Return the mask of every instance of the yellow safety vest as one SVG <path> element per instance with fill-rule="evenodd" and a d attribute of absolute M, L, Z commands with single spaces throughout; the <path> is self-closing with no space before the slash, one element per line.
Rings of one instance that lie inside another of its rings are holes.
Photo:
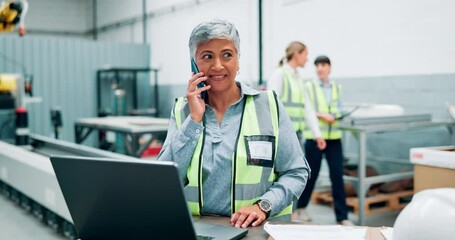
<path fill-rule="evenodd" d="M 338 102 L 340 101 L 342 90 L 340 85 L 334 82 L 331 83 L 332 97 L 329 106 L 327 100 L 319 83 L 311 81 L 307 83 L 309 98 L 312 103 L 314 107 L 316 112 L 332 114 L 335 118 L 341 117 L 341 113 L 338 107 Z M 319 126 L 321 130 L 322 137 L 327 140 L 332 140 L 341 139 L 342 133 L 339 127 L 339 122 L 338 120 L 331 124 L 329 124 L 325 121 L 319 120 Z M 306 128 L 304 132 L 304 137 L 307 139 L 313 139 L 313 135 L 310 128 Z"/>
<path fill-rule="evenodd" d="M 280 99 L 282 101 L 283 105 L 291 120 L 294 128 L 296 132 L 304 131 L 305 125 L 305 113 L 304 106 L 305 108 L 304 95 L 305 94 L 304 87 L 304 83 L 303 79 L 299 79 L 295 80 L 292 73 L 284 68 L 282 68 L 283 74 L 283 93 Z M 300 85 L 298 81 L 301 81 Z"/>
<path fill-rule="evenodd" d="M 237 139 L 236 148 L 232 155 L 232 174 L 231 197 L 231 214 L 238 211 L 241 207 L 253 205 L 260 197 L 264 195 L 277 179 L 277 175 L 274 170 L 274 162 L 276 157 L 279 135 L 279 118 L 277 101 L 276 96 L 273 91 L 264 91 L 257 95 L 253 96 L 249 96 L 245 95 L 243 111 Z M 187 171 L 188 184 L 184 187 L 185 196 L 190 210 L 193 215 L 201 215 L 200 210 L 204 204 L 203 197 L 202 179 L 203 149 L 205 138 L 205 129 L 199 138 L 191 162 Z M 273 152 L 273 159 L 268 166 L 262 166 L 250 162 L 258 159 L 248 159 L 247 148 L 246 142 L 250 139 L 259 140 L 264 137 L 272 140 Z M 181 97 L 177 99 L 174 109 L 174 115 L 179 129 L 189 114 L 189 108 L 185 98 Z M 292 203 L 275 216 L 270 216 L 282 220 L 290 220 L 292 212 Z"/>

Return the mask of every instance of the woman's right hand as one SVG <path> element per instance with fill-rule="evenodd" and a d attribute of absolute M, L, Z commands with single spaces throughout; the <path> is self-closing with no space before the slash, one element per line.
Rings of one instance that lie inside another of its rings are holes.
<path fill-rule="evenodd" d="M 336 119 L 335 118 L 332 114 L 326 113 L 317 113 L 317 117 L 321 120 L 326 122 L 326 123 L 330 124 L 334 123 Z"/>
<path fill-rule="evenodd" d="M 201 92 L 209 90 L 212 87 L 209 85 L 201 88 L 197 88 L 197 84 L 206 80 L 207 80 L 207 77 L 203 75 L 205 74 L 201 72 L 200 73 L 194 74 L 192 78 L 189 79 L 186 97 L 187 97 L 188 104 L 190 109 L 190 115 L 193 120 L 199 123 L 202 121 L 203 115 L 205 111 L 205 104 L 204 100 L 200 97 Z"/>

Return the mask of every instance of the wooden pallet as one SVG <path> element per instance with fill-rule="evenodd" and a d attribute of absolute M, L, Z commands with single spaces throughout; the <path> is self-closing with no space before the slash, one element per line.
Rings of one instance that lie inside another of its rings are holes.
<path fill-rule="evenodd" d="M 374 214 L 390 211 L 400 210 L 406 206 L 407 202 L 403 203 L 399 201 L 406 197 L 409 197 L 413 195 L 413 190 L 407 190 L 398 192 L 385 194 L 386 193 L 381 193 L 370 197 L 366 197 L 364 205 L 365 211 L 365 215 L 369 215 Z M 333 199 L 330 192 L 326 191 L 317 191 L 312 193 L 312 202 L 316 204 L 324 204 L 329 203 L 333 205 Z M 346 200 L 347 205 L 353 210 L 354 214 L 358 214 L 359 210 L 359 199 L 356 197 L 347 197 Z"/>

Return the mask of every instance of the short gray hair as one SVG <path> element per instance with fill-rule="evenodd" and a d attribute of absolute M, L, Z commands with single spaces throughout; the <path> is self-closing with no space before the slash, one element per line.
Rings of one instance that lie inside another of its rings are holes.
<path fill-rule="evenodd" d="M 233 24 L 225 20 L 214 19 L 210 21 L 206 21 L 199 24 L 194 28 L 190 36 L 189 42 L 190 56 L 193 58 L 195 58 L 197 48 L 199 44 L 208 42 L 213 39 L 224 39 L 232 41 L 235 47 L 236 47 L 237 53 L 240 53 L 240 40 L 239 35 L 237 30 Z"/>

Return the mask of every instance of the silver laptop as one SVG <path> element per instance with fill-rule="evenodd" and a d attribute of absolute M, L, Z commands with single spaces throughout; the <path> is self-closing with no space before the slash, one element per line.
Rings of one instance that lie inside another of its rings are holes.
<path fill-rule="evenodd" d="M 177 167 L 173 162 L 134 160 L 121 160 L 81 157 L 56 157 L 51 157 L 52 164 L 79 238 L 83 240 L 94 239 L 239 239 L 247 235 L 247 230 L 226 226 L 198 223 L 193 223 L 183 193 L 183 188 L 178 175 Z"/>

